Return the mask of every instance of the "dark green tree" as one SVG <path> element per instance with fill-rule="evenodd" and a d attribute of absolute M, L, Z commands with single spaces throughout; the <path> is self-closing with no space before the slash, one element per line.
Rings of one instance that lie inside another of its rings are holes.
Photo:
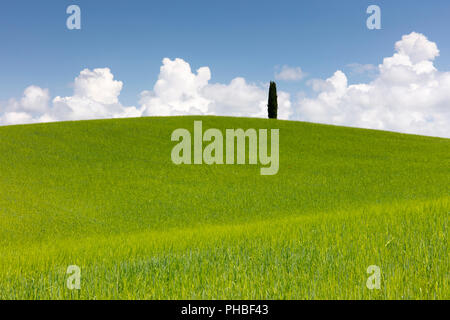
<path fill-rule="evenodd" d="M 270 83 L 269 93 L 268 104 L 268 115 L 269 119 L 277 119 L 278 104 L 277 97 L 277 92 L 276 83 L 272 81 Z"/>

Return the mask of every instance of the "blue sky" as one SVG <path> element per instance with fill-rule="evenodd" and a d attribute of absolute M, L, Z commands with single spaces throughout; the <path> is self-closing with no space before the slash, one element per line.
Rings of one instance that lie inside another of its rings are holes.
<path fill-rule="evenodd" d="M 423 1 L 368 1 L 356 0 L 334 1 L 289 1 L 243 0 L 145 1 L 140 0 L 122 1 L 87 0 L 69 1 L 53 0 L 33 1 L 15 0 L 1 3 L 0 15 L 0 101 L 21 95 L 25 87 L 32 84 L 51 89 L 53 95 L 70 95 L 70 83 L 83 68 L 110 67 L 116 78 L 125 82 L 120 99 L 126 104 L 135 104 L 141 91 L 152 87 L 158 75 L 162 59 L 179 57 L 189 62 L 194 69 L 208 65 L 212 72 L 212 82 L 227 82 L 240 75 L 250 81 L 259 82 L 273 79 L 276 66 L 300 66 L 310 77 L 324 78 L 351 63 L 373 64 L 378 65 L 383 57 L 391 55 L 394 43 L 404 34 L 414 31 L 420 32 L 439 45 L 441 56 L 435 61 L 439 69 L 450 70 L 450 39 L 447 34 L 450 29 L 450 2 L 444 0 L 425 5 Z M 82 11 L 82 31 L 71 31 L 66 28 L 66 7 L 71 4 L 78 4 Z M 382 10 L 382 30 L 367 30 L 365 22 L 368 16 L 365 11 L 369 4 L 378 4 Z M 279 83 L 279 87 L 291 92 L 305 86 L 305 82 L 293 83 Z"/>
<path fill-rule="evenodd" d="M 0 13 L 0 124 L 9 124 L 71 119 L 76 120 L 95 117 L 84 112 L 88 104 L 106 112 L 94 114 L 100 117 L 119 116 L 192 114 L 200 110 L 202 114 L 220 114 L 244 116 L 263 116 L 265 86 L 283 66 L 302 69 L 303 77 L 300 81 L 277 80 L 286 119 L 336 124 L 432 135 L 449 136 L 450 100 L 445 94 L 450 76 L 450 19 L 450 2 L 446 0 L 425 1 L 303 0 L 229 0 L 225 1 L 207 0 L 132 0 L 128 1 L 92 0 L 2 1 Z M 68 30 L 66 8 L 73 3 L 81 8 L 82 30 Z M 382 30 L 369 30 L 366 26 L 368 5 L 378 5 L 381 9 Z M 174 64 L 167 60 L 164 68 L 171 77 L 164 86 L 154 89 L 164 58 L 183 58 Z M 402 98 L 392 90 L 381 91 L 390 86 L 403 88 L 402 94 L 425 102 L 423 108 Z M 384 59 L 397 52 L 401 58 L 379 70 Z M 355 73 L 352 64 L 369 65 L 370 72 Z M 413 60 L 418 53 L 430 65 L 424 74 L 422 64 Z M 229 101 L 235 90 L 241 90 L 241 100 Z M 196 69 L 207 65 L 210 70 L 196 77 Z M 363 84 L 370 87 L 369 93 L 363 85 L 358 87 L 355 95 L 352 84 Z M 395 49 L 395 44 L 408 34 L 412 34 Z M 127 109 L 118 113 L 123 106 L 136 106 L 137 110 Z M 61 111 L 71 109 L 71 115 L 60 116 Z M 320 93 L 339 97 L 331 101 Z M 438 88 L 430 95 L 428 89 L 436 84 Z M 187 80 L 185 87 L 172 87 Z M 237 112 L 241 102 L 246 112 Z M 56 96 L 73 98 L 55 101 Z M 81 76 L 80 72 L 86 68 L 90 71 Z M 167 99 L 168 91 L 177 92 Z M 245 81 L 232 81 L 241 76 Z M 93 71 L 97 68 L 109 68 L 102 71 Z M 251 111 L 256 104 L 259 112 Z M 394 82 L 402 77 L 402 84 Z M 300 100 L 317 94 L 309 100 Z M 183 100 L 187 96 L 192 98 L 187 102 Z M 387 112 L 389 117 L 382 119 Z"/>

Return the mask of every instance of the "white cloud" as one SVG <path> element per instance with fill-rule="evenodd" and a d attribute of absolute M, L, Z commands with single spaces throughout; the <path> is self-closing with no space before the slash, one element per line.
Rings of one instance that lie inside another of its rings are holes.
<path fill-rule="evenodd" d="M 201 67 L 194 73 L 188 63 L 179 58 L 172 60 L 165 58 L 161 67 L 158 79 L 151 91 L 143 91 L 139 102 L 140 107 L 124 107 L 118 99 L 123 86 L 121 81 L 114 80 L 114 76 L 108 68 L 81 71 L 74 81 L 74 95 L 65 97 L 56 96 L 50 103 L 49 91 L 35 86 L 28 87 L 19 101 L 11 99 L 4 108 L 0 107 L 0 124 L 4 125 L 69 120 L 79 120 L 126 117 L 188 115 L 212 115 L 254 117 L 267 117 L 267 100 L 268 84 L 252 84 L 239 77 L 234 79 L 228 84 L 210 84 L 211 74 L 209 67 Z M 292 113 L 291 108 L 290 95 L 282 91 L 278 93 L 279 99 L 279 119 L 288 119 Z"/>
<path fill-rule="evenodd" d="M 211 77 L 210 69 L 206 67 L 199 68 L 196 74 L 192 73 L 190 65 L 182 59 L 178 59 L 172 60 L 165 58 L 162 65 L 158 79 L 152 91 L 142 91 L 141 96 L 140 103 L 143 107 L 144 115 L 151 116 L 164 116 L 179 115 L 202 114 L 208 113 L 208 106 L 211 102 L 202 95 L 201 91 L 208 83 Z"/>
<path fill-rule="evenodd" d="M 92 70 L 86 69 L 80 72 L 80 75 L 74 80 L 74 95 L 67 97 L 55 97 L 53 101 L 53 108 L 50 117 L 54 119 L 63 120 L 82 120 L 89 119 L 112 118 L 131 116 L 140 117 L 141 113 L 136 107 L 125 107 L 119 101 L 119 96 L 123 86 L 121 81 L 114 80 L 114 77 L 109 68 L 99 68 Z"/>
<path fill-rule="evenodd" d="M 338 71 L 331 77 L 321 82 L 316 82 L 317 96 L 313 98 L 302 98 L 296 105 L 296 118 L 307 121 L 395 131 L 436 136 L 450 137 L 450 72 L 440 72 L 433 66 L 433 61 L 439 54 L 436 44 L 428 40 L 424 35 L 417 33 L 412 33 L 403 37 L 395 44 L 396 52 L 392 57 L 385 58 L 382 64 L 378 66 L 379 74 L 372 82 L 353 85 L 348 85 L 346 76 L 342 71 Z"/>
<path fill-rule="evenodd" d="M 34 122 L 31 115 L 25 112 L 16 112 L 12 111 L 14 112 L 8 112 L 3 115 L 0 119 L 2 124 L 9 125 L 20 123 L 21 124 L 31 123 Z"/>
<path fill-rule="evenodd" d="M 118 104 L 118 96 L 119 96 L 123 86 L 123 82 L 114 80 L 114 77 L 109 68 L 99 68 L 92 71 L 88 69 L 84 69 L 74 81 L 74 92 L 76 97 L 85 98 L 105 105 Z"/>
<path fill-rule="evenodd" d="M 436 43 L 430 41 L 422 34 L 414 32 L 410 34 L 402 36 L 402 39 L 395 44 L 395 48 L 399 55 L 408 56 L 413 64 L 416 64 L 422 61 L 433 60 L 439 55 L 439 51 Z"/>
<path fill-rule="evenodd" d="M 13 98 L 9 100 L 5 106 L 0 106 L 0 125 L 24 124 L 37 122 L 42 114 L 48 112 L 49 108 L 49 103 L 50 97 L 48 89 L 43 89 L 36 86 L 29 86 L 24 91 L 22 98 L 19 101 Z"/>
<path fill-rule="evenodd" d="M 194 74 L 189 64 L 181 59 L 172 60 L 164 58 L 159 77 L 152 91 L 142 91 L 140 102 L 144 115 L 187 115 L 191 114 L 200 115 L 212 115 L 254 117 L 267 117 L 267 100 L 268 84 L 259 85 L 247 83 L 246 79 L 238 77 L 234 79 L 228 84 L 210 84 L 211 74 L 209 67 L 201 67 Z M 279 119 L 287 119 L 292 112 L 289 93 L 279 92 Z"/>
<path fill-rule="evenodd" d="M 289 81 L 298 81 L 304 78 L 305 74 L 304 73 L 300 67 L 291 67 L 284 65 L 279 72 L 275 73 L 275 78 L 276 80 Z"/>
<path fill-rule="evenodd" d="M 48 110 L 50 97 L 48 89 L 43 89 L 39 87 L 35 86 L 30 86 L 25 89 L 23 97 L 20 102 L 20 105 L 24 110 L 34 112 L 45 112 Z"/>
<path fill-rule="evenodd" d="M 74 95 L 66 97 L 55 97 L 50 107 L 50 97 L 49 90 L 35 86 L 31 86 L 25 89 L 23 96 L 19 101 L 11 99 L 4 108 L 0 108 L 0 124 L 6 125 L 67 120 L 78 120 L 108 118 L 129 117 L 137 117 L 141 116 L 141 111 L 134 107 L 126 107 L 121 105 L 118 98 L 122 89 L 123 82 L 114 80 L 114 76 L 108 68 L 99 69 L 92 70 L 86 69 L 80 72 L 80 75 L 74 80 Z"/>
<path fill-rule="evenodd" d="M 437 70 L 433 63 L 439 52 L 437 45 L 421 34 L 413 32 L 396 43 L 394 56 L 384 58 L 370 82 L 350 85 L 344 72 L 338 70 L 329 79 L 313 79 L 308 82 L 317 93 L 312 97 L 307 97 L 300 91 L 297 102 L 292 103 L 288 92 L 278 91 L 279 118 L 395 131 L 445 137 L 450 137 L 450 73 Z M 0 125 L 68 120 L 75 120 L 124 117 L 184 115 L 211 115 L 257 117 L 266 117 L 268 83 L 250 83 L 240 76 L 227 83 L 211 83 L 211 70 L 206 66 L 193 72 L 189 63 L 181 59 L 164 58 L 159 76 L 152 90 L 142 91 L 138 107 L 121 105 L 119 98 L 123 83 L 115 79 L 108 68 L 81 71 L 74 81 L 74 92 L 72 96 L 50 98 L 49 90 L 34 86 L 27 87 L 21 99 L 11 99 L 5 104 L 0 106 Z M 287 80 L 300 79 L 303 74 L 300 68 L 283 67 L 278 76 Z M 347 65 L 355 72 L 375 72 L 373 65 Z"/>

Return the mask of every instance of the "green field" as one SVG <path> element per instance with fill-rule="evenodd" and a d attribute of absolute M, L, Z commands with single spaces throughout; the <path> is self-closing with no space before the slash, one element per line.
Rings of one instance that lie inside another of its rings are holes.
<path fill-rule="evenodd" d="M 448 234 L 450 206 L 450 140 L 370 130 L 338 127 L 296 122 L 214 117 L 147 118 L 89 121 L 0 127 L 0 299 L 450 299 Z M 174 144 L 169 137 L 176 128 L 192 129 L 194 120 L 203 120 L 203 128 L 280 128 L 280 170 L 276 176 L 260 176 L 259 165 L 173 165 L 170 156 Z M 82 268 L 81 290 L 70 291 L 66 286 L 68 265 L 78 265 Z M 381 290 L 370 290 L 366 287 L 367 269 L 371 265 L 380 266 L 382 274 Z"/>

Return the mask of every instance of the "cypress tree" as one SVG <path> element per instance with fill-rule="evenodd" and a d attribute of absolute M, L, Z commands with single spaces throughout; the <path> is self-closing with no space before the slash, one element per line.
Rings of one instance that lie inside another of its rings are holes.
<path fill-rule="evenodd" d="M 277 119 L 278 104 L 277 99 L 277 92 L 276 83 L 272 81 L 270 83 L 269 93 L 268 104 L 268 115 L 269 119 Z"/>

